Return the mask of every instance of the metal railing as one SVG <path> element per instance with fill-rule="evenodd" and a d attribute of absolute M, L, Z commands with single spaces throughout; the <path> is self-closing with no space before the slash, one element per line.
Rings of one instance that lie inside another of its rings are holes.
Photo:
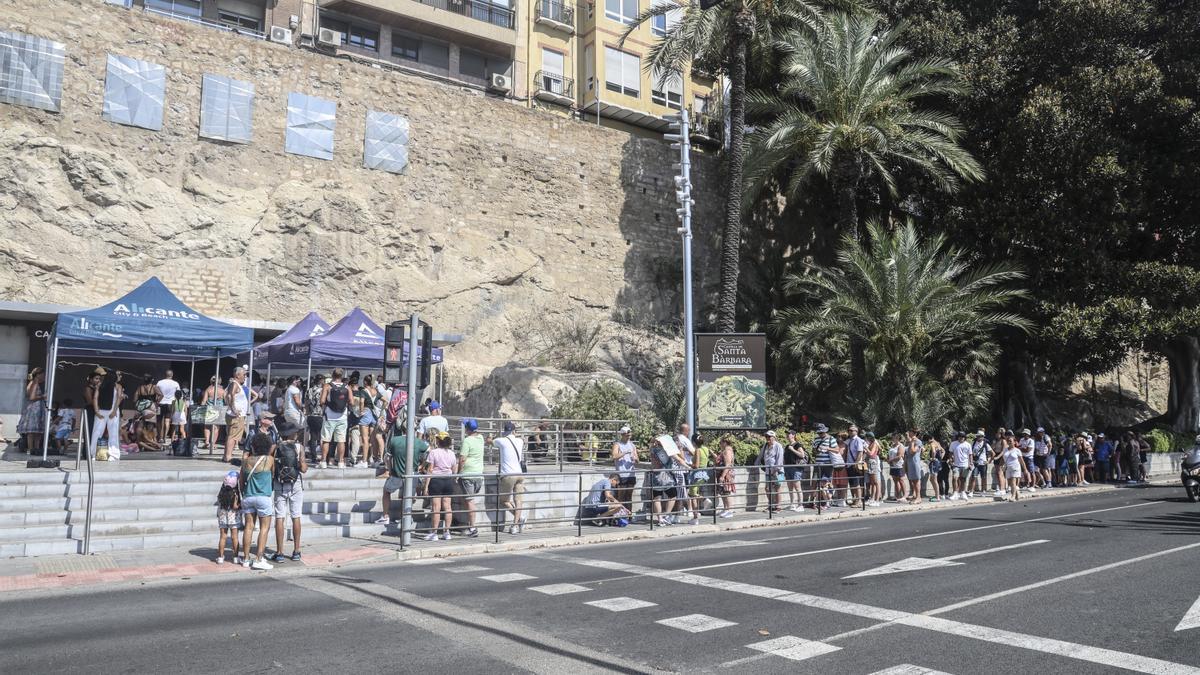
<path fill-rule="evenodd" d="M 806 512 L 821 514 L 832 509 L 866 509 L 869 504 L 881 503 L 886 491 L 886 474 L 875 474 L 879 482 L 866 475 L 861 482 L 830 464 L 806 464 L 775 467 L 710 467 L 695 469 L 639 468 L 625 474 L 617 487 L 605 486 L 611 497 L 592 504 L 585 502 L 594 485 L 616 471 L 534 472 L 501 475 L 498 470 L 486 475 L 410 473 L 416 492 L 401 508 L 413 516 L 413 530 L 406 530 L 403 518 L 395 522 L 402 543 L 409 534 L 413 541 L 488 536 L 498 543 L 503 535 L 520 535 L 529 531 L 571 527 L 581 537 L 585 526 L 644 526 L 651 529 L 680 525 L 717 524 L 722 520 L 750 514 L 773 519 Z"/>
<path fill-rule="evenodd" d="M 574 79 L 563 76 L 562 74 L 543 70 L 538 70 L 535 75 L 535 81 L 536 87 L 539 92 L 545 92 L 574 99 L 574 88 L 575 84 Z"/>
<path fill-rule="evenodd" d="M 484 0 L 417 0 L 422 3 L 440 9 L 463 15 L 481 21 L 502 27 L 511 29 L 515 28 L 515 11 L 509 8 L 493 4 Z"/>
<path fill-rule="evenodd" d="M 543 18 L 559 23 L 574 27 L 574 6 L 570 4 L 556 0 L 538 0 L 535 4 L 536 17 Z"/>
<path fill-rule="evenodd" d="M 570 464 L 598 465 L 609 466 L 612 443 L 616 441 L 619 429 L 627 424 L 628 420 L 515 419 L 505 418 L 475 418 L 478 424 L 478 432 L 487 440 L 494 439 L 502 434 L 504 422 L 512 422 L 516 428 L 515 434 L 524 440 L 524 458 L 529 466 L 555 466 L 562 472 Z M 467 417 L 447 416 L 452 435 L 460 442 L 464 434 L 462 422 Z M 489 464 L 499 463 L 499 451 L 490 441 L 485 446 L 485 462 Z"/>
<path fill-rule="evenodd" d="M 180 20 L 215 29 L 247 36 L 256 39 L 265 40 L 267 36 L 262 32 L 238 26 L 232 26 L 224 23 L 212 21 L 181 12 L 176 12 L 144 5 L 143 12 Z"/>

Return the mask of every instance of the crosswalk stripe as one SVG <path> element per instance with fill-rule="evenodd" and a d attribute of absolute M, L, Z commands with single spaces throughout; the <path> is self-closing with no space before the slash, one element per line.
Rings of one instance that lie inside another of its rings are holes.
<path fill-rule="evenodd" d="M 840 650 L 841 648 L 834 645 L 788 635 L 758 643 L 747 645 L 747 648 L 758 651 L 796 661 L 804 660 Z"/>
<path fill-rule="evenodd" d="M 692 614 L 683 616 L 659 620 L 656 623 L 693 633 L 704 632 L 736 625 L 737 623 L 701 614 Z"/>
<path fill-rule="evenodd" d="M 948 673 L 910 664 L 902 664 L 872 673 L 871 675 L 951 675 Z"/>
<path fill-rule="evenodd" d="M 505 583 L 517 581 L 531 580 L 536 579 L 536 577 L 519 573 L 511 573 L 507 574 L 503 574 L 480 576 L 479 579 L 490 581 L 497 583 Z"/>
<path fill-rule="evenodd" d="M 574 584 L 563 583 L 561 584 L 553 584 L 541 586 L 530 587 L 529 590 L 535 591 L 541 593 L 554 596 L 580 592 L 584 592 L 593 590 L 587 587 Z"/>
<path fill-rule="evenodd" d="M 657 606 L 656 603 L 627 597 L 616 597 L 608 599 L 587 602 L 583 604 L 614 612 L 621 612 L 644 608 Z"/>
<path fill-rule="evenodd" d="M 487 571 L 491 570 L 491 568 L 477 565 L 463 565 L 459 566 L 442 568 L 442 571 L 453 573 L 473 573 Z"/>

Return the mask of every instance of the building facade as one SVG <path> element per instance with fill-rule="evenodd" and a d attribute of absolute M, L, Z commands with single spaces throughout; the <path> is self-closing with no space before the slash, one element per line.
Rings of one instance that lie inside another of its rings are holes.
<path fill-rule="evenodd" d="M 265 40 L 285 42 L 440 79 L 518 103 L 641 135 L 657 135 L 667 130 L 664 118 L 685 109 L 691 112 L 696 141 L 719 140 L 721 127 L 719 114 L 720 84 L 715 78 L 689 68 L 685 72 L 661 77 L 648 71 L 645 64 L 651 46 L 683 11 L 683 6 L 634 29 L 623 42 L 620 38 L 650 3 L 675 3 L 679 0 L 367 0 L 108 0 L 150 13 L 195 22 Z"/>

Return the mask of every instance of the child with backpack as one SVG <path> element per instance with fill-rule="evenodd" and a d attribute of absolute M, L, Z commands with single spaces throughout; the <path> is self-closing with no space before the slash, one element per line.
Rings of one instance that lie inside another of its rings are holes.
<path fill-rule="evenodd" d="M 276 563 L 284 562 L 285 558 L 282 552 L 285 541 L 285 519 L 291 519 L 293 549 L 291 561 L 300 561 L 301 522 L 303 502 L 303 476 L 307 471 L 308 466 L 302 444 L 299 439 L 301 428 L 291 422 L 286 422 L 279 432 L 282 439 L 275 451 L 275 464 L 273 481 L 276 540 L 275 554 L 272 559 Z"/>
<path fill-rule="evenodd" d="M 217 516 L 219 531 L 219 540 L 216 563 L 223 564 L 225 560 L 224 555 L 226 541 L 228 538 L 233 554 L 233 562 L 240 565 L 242 561 L 238 552 L 241 531 L 243 523 L 240 511 L 241 503 L 239 487 L 239 476 L 237 471 L 230 471 L 225 476 L 220 490 L 217 497 Z"/>

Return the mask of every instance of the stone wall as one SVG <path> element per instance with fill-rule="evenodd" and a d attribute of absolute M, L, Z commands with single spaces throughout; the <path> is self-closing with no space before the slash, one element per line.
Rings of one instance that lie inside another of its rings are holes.
<path fill-rule="evenodd" d="M 441 330 L 467 336 L 447 359 L 481 378 L 495 366 L 524 360 L 515 343 L 529 327 L 516 320 L 535 306 L 546 322 L 582 310 L 601 320 L 627 309 L 668 321 L 678 310 L 678 256 L 671 148 L 664 143 L 562 118 L 424 79 L 105 5 L 101 0 L 0 0 L 0 29 L 29 33 L 66 43 L 67 58 L 61 114 L 8 105 L 0 107 L 0 299 L 94 306 L 156 274 L 197 309 L 217 315 L 292 321 L 314 308 L 332 321 L 357 304 L 383 324 L 416 309 Z M 166 118 L 161 132 L 121 126 L 100 119 L 108 52 L 155 62 L 167 67 Z M 215 142 L 197 137 L 202 73 L 227 75 L 255 83 L 254 140 L 249 146 Z M 334 160 L 323 161 L 283 153 L 286 98 L 291 90 L 331 99 L 338 104 Z M 364 118 L 368 108 L 406 115 L 411 123 L 411 163 L 404 176 L 362 169 Z M 697 176 L 699 238 L 718 223 L 719 211 L 702 197 L 716 175 L 715 161 L 700 157 Z M 702 285 L 717 277 L 702 248 L 696 268 Z"/>

